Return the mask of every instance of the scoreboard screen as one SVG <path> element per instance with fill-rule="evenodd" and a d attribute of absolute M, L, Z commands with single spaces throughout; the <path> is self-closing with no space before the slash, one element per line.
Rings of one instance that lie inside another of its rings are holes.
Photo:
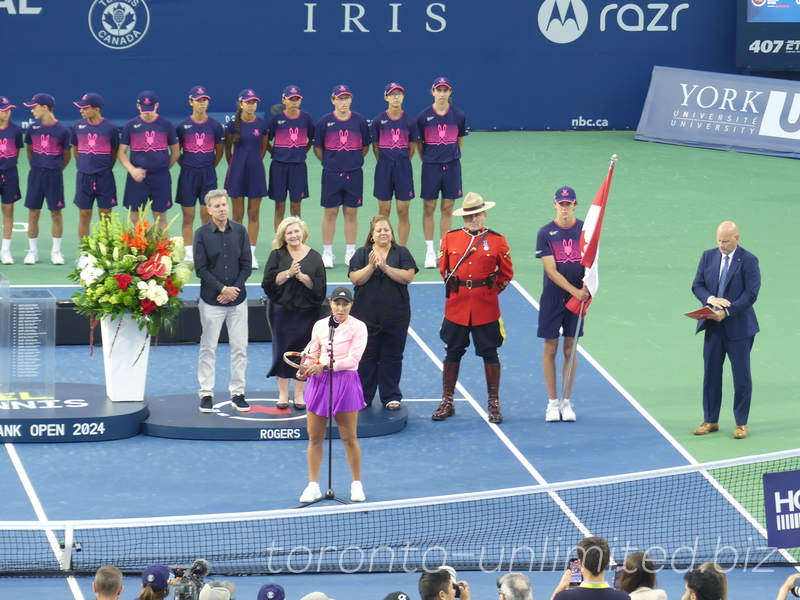
<path fill-rule="evenodd" d="M 737 0 L 737 23 L 736 66 L 754 70 L 783 71 L 793 71 L 800 70 L 800 0 Z"/>

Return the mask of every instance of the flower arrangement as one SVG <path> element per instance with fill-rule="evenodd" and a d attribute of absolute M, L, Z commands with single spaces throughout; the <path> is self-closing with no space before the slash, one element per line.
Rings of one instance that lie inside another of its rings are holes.
<path fill-rule="evenodd" d="M 83 286 L 71 296 L 78 313 L 90 316 L 93 329 L 100 318 L 110 316 L 112 320 L 127 313 L 150 335 L 156 335 L 161 327 L 172 328 L 183 305 L 179 295 L 192 274 L 192 263 L 185 260 L 186 254 L 182 237 L 171 237 L 156 224 L 152 225 L 144 219 L 148 213 L 149 205 L 140 213 L 141 219 L 134 224 L 129 219 L 123 224 L 116 213 L 112 213 L 93 225 L 91 234 L 82 239 L 79 246 L 81 253 L 76 269 L 67 277 Z"/>

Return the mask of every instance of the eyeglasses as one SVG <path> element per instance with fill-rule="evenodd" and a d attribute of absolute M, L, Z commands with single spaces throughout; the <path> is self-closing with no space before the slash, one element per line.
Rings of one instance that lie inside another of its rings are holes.
<path fill-rule="evenodd" d="M 392 93 L 388 94 L 388 97 L 393 98 L 398 98 L 403 96 L 405 95 L 401 92 L 395 92 L 397 93 Z"/>
<path fill-rule="evenodd" d="M 352 101 L 352 96 L 340 96 L 333 99 L 336 101 L 341 102 L 347 102 Z"/>

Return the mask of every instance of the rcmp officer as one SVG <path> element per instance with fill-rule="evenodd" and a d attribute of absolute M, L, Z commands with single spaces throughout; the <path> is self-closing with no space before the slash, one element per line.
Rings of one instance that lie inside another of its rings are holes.
<path fill-rule="evenodd" d="M 447 233 L 442 241 L 439 262 L 439 267 L 446 286 L 445 315 L 439 336 L 445 343 L 446 355 L 443 365 L 443 395 L 440 405 L 432 416 L 433 420 L 443 420 L 455 414 L 453 395 L 458 376 L 461 358 L 469 345 L 469 337 L 471 332 L 477 355 L 483 358 L 487 385 L 489 423 L 502 423 L 499 400 L 500 363 L 497 350 L 505 341 L 505 332 L 499 306 L 498 296 L 513 278 L 513 269 L 509 248 L 504 236 L 484 227 L 487 210 L 495 206 L 495 202 L 485 202 L 480 195 L 470 191 L 465 197 L 460 208 L 453 212 L 453 216 L 461 216 L 465 222 L 463 227 Z"/>

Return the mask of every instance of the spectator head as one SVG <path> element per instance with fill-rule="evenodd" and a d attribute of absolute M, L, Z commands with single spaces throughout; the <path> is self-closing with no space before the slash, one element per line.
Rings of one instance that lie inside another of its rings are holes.
<path fill-rule="evenodd" d="M 332 600 L 325 594 L 321 592 L 316 591 L 306 595 L 300 600 Z"/>
<path fill-rule="evenodd" d="M 596 536 L 583 538 L 576 546 L 578 557 L 581 561 L 582 567 L 586 569 L 593 575 L 598 576 L 602 574 L 608 566 L 610 558 L 610 552 L 608 544 L 604 538 Z"/>
<path fill-rule="evenodd" d="M 275 584 L 265 584 L 260 589 L 257 596 L 257 600 L 285 600 L 285 592 L 282 586 Z"/>
<path fill-rule="evenodd" d="M 391 242 L 395 242 L 395 236 L 393 228 L 388 217 L 384 215 L 377 215 L 370 221 L 370 227 L 365 246 L 370 246 L 375 242 L 373 235 L 374 231 L 377 225 L 387 225 L 391 233 Z"/>
<path fill-rule="evenodd" d="M 205 585 L 204 585 L 199 594 L 199 600 L 231 600 L 236 590 L 236 585 L 231 581 L 213 581 Z"/>
<path fill-rule="evenodd" d="M 651 558 L 645 552 L 635 552 L 627 557 L 625 561 L 624 568 L 620 584 L 620 589 L 629 593 L 641 587 L 655 588 L 657 584 L 655 567 Z"/>
<path fill-rule="evenodd" d="M 161 600 L 170 594 L 169 583 L 171 576 L 170 570 L 164 564 L 156 563 L 147 567 L 142 574 L 142 590 L 139 596 L 139 600 Z"/>
<path fill-rule="evenodd" d="M 213 200 L 217 198 L 222 197 L 227 201 L 229 197 L 227 191 L 223 189 L 216 189 L 208 191 L 204 198 L 204 204 L 208 207 L 210 207 Z"/>
<path fill-rule="evenodd" d="M 499 577 L 497 582 L 498 586 L 499 596 L 507 600 L 533 600 L 531 583 L 528 577 L 522 573 L 510 572 Z"/>
<path fill-rule="evenodd" d="M 282 220 L 276 230 L 275 238 L 272 245 L 274 249 L 279 249 L 287 245 L 286 239 L 286 232 L 289 227 L 295 225 L 299 227 L 302 233 L 302 243 L 305 243 L 309 236 L 308 224 L 299 217 L 291 216 Z"/>
<path fill-rule="evenodd" d="M 682 600 L 722 600 L 722 584 L 717 574 L 711 570 L 698 569 L 684 574 L 685 583 L 685 593 Z"/>
<path fill-rule="evenodd" d="M 404 592 L 397 591 L 399 592 L 393 592 L 385 596 L 384 600 L 411 600 L 410 596 Z"/>
<path fill-rule="evenodd" d="M 443 568 L 432 571 L 425 571 L 420 578 L 418 585 L 419 593 L 421 600 L 445 600 L 448 596 L 449 591 L 453 589 L 454 584 L 449 571 Z"/>
<path fill-rule="evenodd" d="M 101 567 L 97 570 L 93 584 L 93 590 L 97 598 L 101 600 L 118 598 L 121 594 L 123 590 L 123 576 L 121 572 L 117 567 L 106 565 Z"/>
<path fill-rule="evenodd" d="M 720 581 L 722 588 L 721 600 L 727 600 L 727 577 L 725 571 L 717 564 L 713 562 L 706 562 L 699 567 L 700 570 L 709 571 L 712 573 L 717 575 Z"/>

